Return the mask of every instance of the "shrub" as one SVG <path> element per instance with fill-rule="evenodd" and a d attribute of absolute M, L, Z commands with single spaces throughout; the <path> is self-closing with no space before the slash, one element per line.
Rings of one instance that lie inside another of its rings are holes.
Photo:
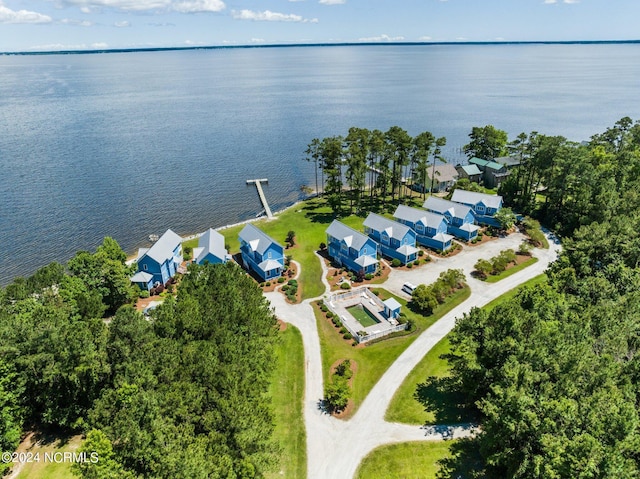
<path fill-rule="evenodd" d="M 271 286 L 271 282 L 269 281 L 268 280 L 265 284 L 266 288 L 267 287 Z"/>
<path fill-rule="evenodd" d="M 330 311 L 327 311 L 326 313 L 326 317 L 328 318 L 332 318 L 334 315 L 334 313 Z"/>
<path fill-rule="evenodd" d="M 529 242 L 524 241 L 519 245 L 518 252 L 519 254 L 524 255 L 531 255 L 531 252 L 532 246 Z"/>
<path fill-rule="evenodd" d="M 343 337 L 345 340 L 349 340 L 353 339 L 353 337 L 351 333 L 348 332 L 344 334 Z"/>
<path fill-rule="evenodd" d="M 321 303 L 320 306 L 321 310 L 326 313 L 328 311 L 328 307 L 323 303 Z"/>
<path fill-rule="evenodd" d="M 409 263 L 405 266 L 407 266 L 407 268 L 411 269 L 413 267 L 413 263 Z"/>
<path fill-rule="evenodd" d="M 350 278 L 351 281 L 353 282 L 357 282 L 358 279 L 356 275 L 352 275 Z"/>
<path fill-rule="evenodd" d="M 164 285 L 161 284 L 156 287 L 156 294 L 159 294 L 163 292 L 165 288 L 164 289 Z"/>
<path fill-rule="evenodd" d="M 371 290 L 374 295 L 379 296 L 380 294 L 379 290 Z"/>
<path fill-rule="evenodd" d="M 324 306 L 324 303 L 322 299 L 320 299 L 316 301 L 316 304 L 320 307 Z"/>
<path fill-rule="evenodd" d="M 365 280 L 370 280 L 374 278 L 372 277 L 374 277 L 372 273 L 369 273 L 365 274 Z"/>
<path fill-rule="evenodd" d="M 420 257 L 424 256 L 424 252 L 423 250 L 419 250 L 418 252 L 418 256 Z"/>
<path fill-rule="evenodd" d="M 323 242 L 321 242 L 319 246 L 319 248 L 322 252 L 323 251 L 327 248 L 327 245 Z"/>
<path fill-rule="evenodd" d="M 259 287 L 264 287 L 265 286 L 265 282 L 261 282 L 259 285 L 261 286 Z"/>
<path fill-rule="evenodd" d="M 416 326 L 414 321 L 410 319 L 405 323 L 407 324 L 406 328 L 408 331 L 412 331 L 416 329 Z"/>
<path fill-rule="evenodd" d="M 352 377 L 353 373 L 351 369 L 351 364 L 349 359 L 346 359 L 343 361 L 337 366 L 334 374 L 343 377 L 348 380 Z"/>
<path fill-rule="evenodd" d="M 341 324 L 340 320 L 337 316 L 333 316 L 331 319 L 333 324 L 337 327 L 339 327 Z"/>
<path fill-rule="evenodd" d="M 285 282 L 285 278 L 284 277 L 280 277 L 279 279 L 278 277 L 278 283 L 280 284 Z"/>
<path fill-rule="evenodd" d="M 397 267 L 401 266 L 402 262 L 399 259 L 395 258 L 392 261 L 391 266 L 396 267 Z"/>
<path fill-rule="evenodd" d="M 348 331 L 344 326 L 340 328 L 340 334 L 344 334 L 348 332 Z"/>
<path fill-rule="evenodd" d="M 334 376 L 334 380 L 325 386 L 324 397 L 324 403 L 327 409 L 331 411 L 341 411 L 347 406 L 350 394 L 350 390 L 346 380 L 339 376 Z"/>
<path fill-rule="evenodd" d="M 290 279 L 287 283 L 287 284 L 295 286 L 297 286 L 298 283 L 297 280 L 293 279 Z"/>
<path fill-rule="evenodd" d="M 343 282 L 341 285 L 341 289 L 347 290 L 352 288 L 351 287 L 349 283 Z"/>
<path fill-rule="evenodd" d="M 139 298 L 149 298 L 150 294 L 151 293 L 147 290 L 141 290 L 139 294 Z"/>

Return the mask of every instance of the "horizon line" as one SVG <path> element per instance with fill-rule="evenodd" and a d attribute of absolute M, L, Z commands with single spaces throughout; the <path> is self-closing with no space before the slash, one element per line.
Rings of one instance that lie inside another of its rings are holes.
<path fill-rule="evenodd" d="M 545 40 L 499 41 L 424 41 L 412 42 L 408 41 L 392 42 L 347 42 L 293 43 L 248 44 L 230 45 L 201 45 L 162 47 L 137 47 L 69 50 L 16 51 L 0 52 L 0 55 L 44 55 L 122 53 L 171 51 L 194 50 L 232 49 L 249 48 L 280 48 L 303 47 L 329 47 L 352 46 L 420 46 L 483 45 L 528 45 L 543 44 L 547 45 L 608 44 L 635 44 L 640 43 L 640 39 L 633 40 Z"/>

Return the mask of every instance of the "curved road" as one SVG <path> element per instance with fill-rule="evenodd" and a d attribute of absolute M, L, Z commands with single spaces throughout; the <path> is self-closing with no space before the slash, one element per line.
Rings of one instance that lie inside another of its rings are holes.
<path fill-rule="evenodd" d="M 473 428 L 469 425 L 425 427 L 385 422 L 384 416 L 394 394 L 405 378 L 431 348 L 452 330 L 455 325 L 455 320 L 473 307 L 480 307 L 529 279 L 544 272 L 549 264 L 557 257 L 560 246 L 550 240 L 550 250 L 536 249 L 532 252 L 540 261 L 497 283 L 490 284 L 474 279 L 470 274 L 476 261 L 481 258 L 487 259 L 508 248 L 516 249 L 525 237 L 517 232 L 504 238 L 471 247 L 465 247 L 461 253 L 449 258 L 438 258 L 427 264 L 411 270 L 393 270 L 383 286 L 397 295 L 409 297 L 400 290 L 407 280 L 415 284 L 434 282 L 442 271 L 452 268 L 463 270 L 471 290 L 470 297 L 427 329 L 406 349 L 388 369 L 376 384 L 360 406 L 355 415 L 348 421 L 339 420 L 323 412 L 319 406 L 323 396 L 323 378 L 319 337 L 310 299 L 296 305 L 288 304 L 281 293 L 270 293 L 266 295 L 274 307 L 277 317 L 299 328 L 302 335 L 306 366 L 304 412 L 307 440 L 307 479 L 349 479 L 353 477 L 362 459 L 375 448 L 384 444 L 420 440 L 442 440 L 445 436 L 457 438 L 473 434 Z"/>

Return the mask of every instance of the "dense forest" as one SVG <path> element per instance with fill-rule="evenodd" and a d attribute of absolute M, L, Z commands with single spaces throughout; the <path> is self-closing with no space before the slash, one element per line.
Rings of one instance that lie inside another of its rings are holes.
<path fill-rule="evenodd" d="M 151 322 L 129 304 L 133 294 L 121 248 L 109 237 L 95 253 L 79 252 L 66 266 L 53 263 L 26 280 L 19 279 L 0 292 L 0 443 L 4 452 L 14 450 L 25 428 L 87 433 L 86 451 L 100 451 L 100 462 L 74 466 L 81 477 L 228 478 L 259 478 L 277 462 L 277 452 L 271 440 L 273 423 L 267 391 L 271 375 L 273 347 L 277 332 L 275 316 L 255 283 L 236 264 L 193 266 L 180 282 L 176 298 L 168 297 L 155 311 Z"/>
<path fill-rule="evenodd" d="M 490 312 L 475 309 L 458 321 L 451 338 L 453 352 L 448 358 L 453 369 L 451 387 L 465 393 L 466 405 L 477 412 L 483 430 L 475 442 L 481 458 L 476 477 L 517 478 L 627 478 L 640 477 L 640 356 L 637 351 L 640 346 L 640 211 L 638 196 L 640 189 L 640 124 L 624 118 L 602 134 L 596 135 L 586 144 L 572 143 L 563 138 L 536 134 L 522 135 L 508 147 L 522 158 L 522 165 L 500 189 L 514 209 L 537 216 L 564 236 L 560 259 L 549 268 L 547 285 L 528 289 Z M 462 453 L 446 462 L 440 477 L 454 476 L 471 457 Z"/>

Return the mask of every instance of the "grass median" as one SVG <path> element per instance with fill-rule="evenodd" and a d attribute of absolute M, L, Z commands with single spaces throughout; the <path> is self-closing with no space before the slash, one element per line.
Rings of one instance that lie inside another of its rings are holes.
<path fill-rule="evenodd" d="M 407 319 L 413 321 L 416 326 L 415 330 L 408 334 L 391 336 L 369 345 L 353 347 L 351 341 L 345 340 L 333 324 L 318 307 L 314 305 L 321 345 L 324 381 L 326 385 L 330 380 L 330 370 L 332 365 L 344 359 L 349 359 L 356 364 L 356 372 L 353 377 L 351 403 L 343 418 L 349 418 L 356 412 L 359 406 L 378 380 L 403 351 L 426 329 L 432 324 L 469 297 L 470 293 L 469 287 L 465 287 L 452 295 L 429 316 L 423 316 L 408 309 L 406 300 L 383 289 L 377 289 L 380 298 L 384 300 L 393 297 L 401 304 Z"/>

